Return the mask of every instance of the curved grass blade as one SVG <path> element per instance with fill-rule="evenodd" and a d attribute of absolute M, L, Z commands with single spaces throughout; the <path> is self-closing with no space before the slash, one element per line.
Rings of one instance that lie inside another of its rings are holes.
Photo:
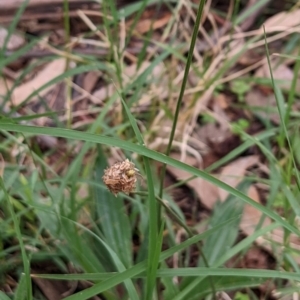
<path fill-rule="evenodd" d="M 57 128 L 50 128 L 18 125 L 14 124 L 2 123 L 0 120 L 0 130 L 2 130 L 40 135 L 48 135 L 70 139 L 79 140 L 119 147 L 125 150 L 135 152 L 139 154 L 153 159 L 158 161 L 186 171 L 193 175 L 202 178 L 235 196 L 246 203 L 257 209 L 277 222 L 282 226 L 291 232 L 295 233 L 298 236 L 300 236 L 300 230 L 293 226 L 283 219 L 277 214 L 260 204 L 254 201 L 246 195 L 209 174 L 203 171 L 176 160 L 158 152 L 149 149 L 143 146 L 132 143 L 122 140 L 104 136 L 83 132 L 79 132 L 74 130 Z"/>
<path fill-rule="evenodd" d="M 12 299 L 5 294 L 3 293 L 5 292 L 0 291 L 0 299 L 3 300 L 10 300 Z"/>
<path fill-rule="evenodd" d="M 27 291 L 27 282 L 26 275 L 22 273 L 19 279 L 18 285 L 14 295 L 14 300 L 26 300 L 26 292 L 24 291 Z M 1 296 L 0 299 L 2 300 Z"/>
<path fill-rule="evenodd" d="M 280 116 L 281 124 L 286 141 L 291 155 L 292 163 L 294 168 L 297 186 L 300 191 L 300 177 L 296 162 L 294 155 L 294 153 L 289 136 L 289 134 L 286 126 L 287 114 L 286 116 L 287 110 L 285 104 L 284 98 L 282 93 L 275 81 L 274 78 L 271 66 L 270 57 L 267 41 L 265 29 L 264 27 L 265 46 L 270 74 L 275 97 L 278 110 Z"/>
<path fill-rule="evenodd" d="M 115 252 L 107 243 L 91 230 L 87 228 L 81 224 L 72 220 L 73 219 L 66 218 L 68 217 L 59 216 L 61 218 L 65 221 L 67 221 L 77 226 L 87 233 L 89 234 L 97 240 L 106 250 L 110 255 L 112 260 L 115 264 L 116 268 L 119 272 L 123 272 L 122 274 L 127 271 L 124 265 Z M 125 285 L 130 296 L 130 299 L 134 299 L 138 300 L 139 298 L 137 292 L 131 279 L 132 275 L 131 277 L 127 277 L 119 283 L 120 283 L 124 282 L 124 286 Z M 59 215 L 55 212 L 47 209 L 40 205 L 32 204 L 28 206 L 30 206 L 38 210 L 47 211 L 45 212 L 51 213 L 58 216 Z M 78 299 L 82 299 L 84 298 L 80 298 Z M 106 288 L 109 289 L 110 287 Z"/>
<path fill-rule="evenodd" d="M 298 273 L 271 270 L 251 269 L 229 268 L 219 268 L 192 267 L 188 268 L 180 268 L 172 269 L 168 268 L 164 269 L 159 269 L 157 272 L 157 277 L 174 277 L 178 276 L 183 277 L 188 277 L 192 276 L 196 277 L 201 276 L 201 277 L 214 276 L 239 277 L 250 278 L 284 279 L 291 280 L 300 281 L 300 274 Z M 98 273 L 96 274 L 75 274 L 69 275 L 53 274 L 49 275 L 39 274 L 33 275 L 33 277 L 61 280 L 91 280 L 96 281 L 115 277 L 123 273 Z M 141 272 L 141 273 L 135 275 L 136 278 L 141 278 L 145 276 L 145 274 Z M 71 297 L 65 299 L 71 299 Z"/>
<path fill-rule="evenodd" d="M 257 277 L 258 278 L 266 278 L 271 279 L 269 278 L 279 279 L 277 278 L 283 279 L 300 281 L 300 273 L 294 273 L 281 271 L 249 269 L 220 268 L 209 268 L 197 267 L 195 268 L 188 268 L 166 269 L 162 269 L 158 270 L 157 275 L 163 277 L 168 277 L 183 276 L 181 277 L 190 276 L 196 276 L 194 277 L 203 276 L 233 276 L 249 278 Z"/>
<path fill-rule="evenodd" d="M 11 55 L 5 58 L 0 61 L 0 70 L 4 68 L 4 67 L 10 63 L 14 62 L 14 61 L 25 53 L 33 48 L 39 41 L 38 39 L 34 39 L 23 47 L 16 51 Z"/>
<path fill-rule="evenodd" d="M 82 300 L 87 299 L 104 291 L 109 289 L 114 286 L 121 283 L 125 280 L 136 276 L 140 274 L 146 270 L 147 265 L 148 264 L 144 261 L 135 266 L 104 281 L 100 283 L 96 284 L 92 287 L 81 292 L 65 298 L 65 300 Z M 159 262 L 163 261 L 171 256 L 175 253 L 180 251 L 202 240 L 221 228 L 221 226 L 225 226 L 234 220 L 231 220 L 218 226 L 214 228 L 210 229 L 203 233 L 188 239 L 179 245 L 177 245 L 161 253 L 159 260 Z"/>
<path fill-rule="evenodd" d="M 186 86 L 188 79 L 189 72 L 193 57 L 193 54 L 197 38 L 201 19 L 205 4 L 205 0 L 201 0 L 199 4 L 196 18 L 194 26 L 193 31 L 192 37 L 190 45 L 186 64 L 180 92 L 176 106 L 174 117 L 168 144 L 167 146 L 166 155 L 169 156 L 170 154 L 177 125 L 177 123 Z M 166 164 L 163 164 L 160 179 L 160 186 L 159 197 L 162 198 L 163 194 L 163 184 L 166 171 Z"/>
<path fill-rule="evenodd" d="M 146 299 L 152 300 L 152 294 L 154 289 L 156 278 L 156 272 L 158 265 L 159 254 L 161 250 L 162 239 L 162 235 L 158 234 L 158 225 L 160 221 L 158 218 L 157 207 L 157 203 L 155 198 L 154 183 L 153 181 L 149 158 L 145 156 L 143 156 L 147 178 L 148 197 L 149 213 L 149 240 L 148 255 L 147 274 L 147 278 Z M 143 138 L 137 125 L 136 121 L 131 113 L 124 100 L 121 98 L 126 113 L 128 117 L 137 139 L 140 145 L 144 146 Z"/>

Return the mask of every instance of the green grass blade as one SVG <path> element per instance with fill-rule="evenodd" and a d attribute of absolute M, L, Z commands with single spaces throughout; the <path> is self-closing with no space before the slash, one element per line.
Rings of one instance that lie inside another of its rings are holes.
<path fill-rule="evenodd" d="M 283 227 L 299 236 L 300 236 L 300 231 L 278 215 L 269 209 L 254 201 L 246 195 L 216 178 L 205 172 L 157 152 L 149 149 L 143 146 L 134 144 L 126 141 L 100 135 L 93 134 L 86 132 L 79 132 L 74 130 L 57 128 L 51 128 L 19 125 L 15 124 L 2 123 L 0 119 L 0 130 L 2 130 L 40 135 L 48 135 L 70 139 L 87 141 L 112 146 L 119 147 L 125 150 L 135 152 L 161 162 L 186 171 L 193 175 L 202 178 L 235 196 L 239 199 L 252 206 L 279 223 Z"/>
<path fill-rule="evenodd" d="M 205 0 L 201 0 L 199 4 L 196 18 L 193 30 L 192 37 L 189 50 L 183 78 L 179 96 L 176 106 L 174 118 L 172 124 L 171 132 L 169 138 L 168 147 L 167 145 L 166 155 L 169 156 L 171 151 L 173 141 L 175 134 L 178 119 L 181 108 L 182 103 L 185 90 L 188 79 L 189 72 L 193 57 L 193 53 L 198 35 L 200 23 L 205 4 Z M 160 186 L 159 197 L 162 198 L 163 194 L 163 186 L 166 170 L 166 165 L 164 163 L 161 171 L 160 182 Z"/>
<path fill-rule="evenodd" d="M 29 205 L 32 207 L 38 210 L 46 211 L 47 213 L 51 213 L 61 218 L 62 220 L 67 221 L 76 226 L 77 226 L 92 237 L 94 237 L 96 241 L 98 241 L 103 249 L 104 247 L 107 252 L 111 257 L 112 261 L 113 261 L 118 272 L 125 272 L 127 271 L 124 265 L 116 253 L 103 239 L 98 236 L 91 230 L 87 228 L 81 224 L 70 219 L 66 217 L 59 215 L 53 211 L 48 210 L 50 209 L 45 209 L 43 206 L 34 204 L 35 205 Z M 118 283 L 125 282 L 123 283 L 126 287 L 129 294 L 132 298 L 130 299 L 134 299 L 138 300 L 139 298 L 137 294 L 136 290 L 130 278 L 132 277 L 128 277 Z M 131 267 L 129 270 L 132 269 Z M 113 287 L 114 285 L 110 286 Z"/>
<path fill-rule="evenodd" d="M 117 254 L 120 258 L 126 268 L 132 266 L 131 239 L 131 231 L 128 217 L 126 214 L 126 208 L 123 199 L 120 197 L 117 198 L 106 189 L 101 188 L 97 186 L 94 188 L 97 214 L 97 218 L 100 222 L 101 229 L 106 241 Z M 100 182 L 103 175 L 103 169 L 107 166 L 105 156 L 100 148 L 98 151 L 98 157 L 95 164 L 95 171 L 96 181 Z"/>
<path fill-rule="evenodd" d="M 158 262 L 159 254 L 161 250 L 159 244 L 161 247 L 162 241 L 162 235 L 158 235 L 158 225 L 159 223 L 157 209 L 157 203 L 155 197 L 154 184 L 152 176 L 152 171 L 150 166 L 150 162 L 147 156 L 143 156 L 147 178 L 148 203 L 149 209 L 149 234 L 148 255 L 146 291 L 146 299 L 151 300 L 153 291 L 155 285 L 156 277 L 156 271 L 158 267 Z M 128 117 L 137 139 L 139 143 L 143 148 L 144 142 L 141 134 L 137 125 L 136 121 L 132 115 L 124 100 L 122 99 L 123 106 Z"/>
<path fill-rule="evenodd" d="M 265 46 L 269 68 L 270 74 L 275 96 L 276 102 L 280 117 L 281 123 L 283 130 L 287 143 L 290 153 L 295 173 L 297 185 L 299 190 L 300 190 L 300 177 L 295 159 L 294 154 L 294 153 L 290 140 L 288 131 L 286 125 L 286 119 L 287 121 L 286 113 L 287 111 L 285 107 L 285 103 L 284 98 L 281 91 L 275 81 L 274 78 L 271 66 L 270 58 L 267 41 L 265 32 L 264 30 L 265 38 Z"/>
<path fill-rule="evenodd" d="M 33 48 L 39 41 L 38 39 L 35 39 L 33 40 L 25 45 L 25 46 L 16 51 L 11 55 L 5 58 L 0 60 L 0 70 L 4 68 L 7 65 L 13 62 L 23 55 L 25 53 Z"/>
<path fill-rule="evenodd" d="M 257 144 L 257 141 L 260 142 L 271 137 L 275 136 L 276 132 L 276 130 L 272 129 L 273 130 L 268 130 L 257 135 L 253 137 L 249 141 L 248 139 L 243 143 L 220 159 L 206 168 L 204 171 L 208 173 L 209 173 L 215 170 L 224 165 L 232 160 L 237 157 L 247 149 L 252 146 Z M 180 186 L 193 179 L 197 177 L 195 176 L 191 176 L 191 177 L 181 181 L 168 187 L 166 190 L 170 190 L 176 187 Z"/>
<path fill-rule="evenodd" d="M 29 115 L 22 116 L 18 117 L 10 118 L 12 119 L 8 118 L 8 119 L 16 122 L 24 121 L 28 121 L 35 120 L 42 117 L 50 117 L 48 118 L 55 116 L 59 113 L 64 112 L 62 111 L 53 111 L 51 112 L 47 112 L 39 114 Z"/>
<path fill-rule="evenodd" d="M 136 121 L 134 117 L 131 113 L 125 101 L 121 98 L 122 103 L 127 116 L 130 122 L 131 126 L 140 145 L 144 145 L 144 141 L 141 133 L 139 129 Z"/>
<path fill-rule="evenodd" d="M 251 246 L 256 239 L 270 232 L 279 227 L 279 223 L 273 223 L 270 225 L 262 228 L 256 231 L 251 235 L 247 237 L 236 245 L 223 254 L 223 256 L 218 259 L 215 263 L 214 266 L 219 266 L 223 264 L 235 255 Z"/>
<path fill-rule="evenodd" d="M 234 22 L 235 26 L 240 24 L 242 22 L 247 18 L 252 15 L 255 11 L 259 9 L 263 6 L 269 2 L 271 1 L 269 0 L 261 0 L 259 1 L 258 1 L 251 6 L 251 8 L 247 9 L 244 13 L 237 17 Z"/>
<path fill-rule="evenodd" d="M 125 280 L 137 276 L 145 271 L 147 267 L 147 262 L 144 261 L 125 271 L 112 277 L 100 283 L 96 284 L 92 287 L 81 292 L 65 298 L 65 300 L 82 300 L 87 299 L 123 282 Z M 213 233 L 221 228 L 221 226 L 225 226 L 235 219 L 233 219 L 214 228 L 212 228 L 203 233 L 188 239 L 180 244 L 173 247 L 161 253 L 159 261 L 161 262 L 170 257 L 175 253 L 181 251 L 186 248 L 204 239 Z"/>
<path fill-rule="evenodd" d="M 290 187 L 285 185 L 283 180 L 282 179 L 283 184 L 281 186 L 283 192 L 289 202 L 290 206 L 293 210 L 296 216 L 300 216 L 300 205 L 299 201 L 292 192 L 290 188 Z"/>
<path fill-rule="evenodd" d="M 170 48 L 166 48 L 161 54 L 157 56 L 143 72 L 131 83 L 126 86 L 122 92 L 123 93 L 127 93 L 131 91 L 132 90 L 141 91 L 143 86 L 143 85 L 147 84 L 147 80 L 148 76 L 152 74 L 154 68 L 165 59 L 172 53 L 172 49 Z M 139 93 L 134 93 L 132 97 L 127 102 L 127 104 L 130 108 L 139 98 Z"/>
<path fill-rule="evenodd" d="M 248 247 L 252 245 L 255 240 L 261 236 L 270 232 L 280 226 L 276 223 L 272 223 L 272 224 L 268 226 L 258 230 L 253 234 L 249 236 L 227 251 L 213 264 L 214 267 L 218 267 L 222 265 L 230 259 Z M 200 291 L 206 288 L 207 283 L 206 276 L 204 276 L 194 280 L 179 293 L 175 297 L 176 300 L 191 296 Z"/>
<path fill-rule="evenodd" d="M 20 5 L 16 13 L 15 14 L 13 19 L 7 31 L 7 35 L 6 36 L 3 44 L 1 49 L 0 50 L 0 57 L 4 57 L 5 56 L 5 52 L 7 49 L 7 45 L 11 36 L 15 30 L 20 19 L 29 2 L 29 0 L 24 0 Z"/>
<path fill-rule="evenodd" d="M 272 129 L 273 130 L 268 130 L 259 134 L 255 136 L 251 140 L 247 139 L 246 140 L 246 141 L 220 159 L 216 162 L 212 164 L 204 170 L 209 173 L 213 171 L 224 165 L 235 158 L 249 148 L 254 145 L 256 145 L 256 141 L 260 142 L 264 140 L 272 137 L 276 135 L 276 131 Z"/>
<path fill-rule="evenodd" d="M 161 229 L 159 233 L 158 235 L 157 233 L 157 240 L 155 243 L 155 249 L 151 252 L 151 258 L 149 253 L 147 264 L 147 280 L 146 295 L 146 299 L 152 300 L 153 298 L 153 294 L 157 278 L 157 271 L 159 264 L 161 251 L 162 247 L 163 239 L 164 226 L 164 222 L 162 222 L 161 225 Z M 158 285 L 159 287 L 159 282 Z"/>
<path fill-rule="evenodd" d="M 300 281 L 300 273 L 294 273 L 281 271 L 249 269 L 242 269 L 220 268 L 210 268 L 196 267 L 194 268 L 188 268 L 166 269 L 162 269 L 158 270 L 157 275 L 162 277 L 166 277 L 183 276 L 181 277 L 190 276 L 196 276 L 194 277 L 203 276 L 236 276 L 249 278 L 253 277 L 264 278 L 272 278 L 276 279 L 280 278 L 283 279 Z"/>
<path fill-rule="evenodd" d="M 168 268 L 160 269 L 156 272 L 158 277 L 174 277 L 178 276 L 183 277 L 188 277 L 192 276 L 196 277 L 219 276 L 237 277 L 252 278 L 254 277 L 259 278 L 264 278 L 283 279 L 300 281 L 300 274 L 296 273 L 281 271 L 270 270 L 252 269 L 228 268 L 214 268 L 196 267 L 191 268 L 180 268 L 172 269 Z M 55 274 L 38 274 L 32 276 L 40 278 L 67 280 L 91 280 L 96 281 L 105 279 L 105 275 L 106 276 L 111 279 L 120 275 L 124 273 L 99 273 L 95 274 L 71 274 L 67 275 Z M 137 274 L 133 277 L 140 278 L 146 276 L 142 271 Z M 78 299 L 72 296 L 67 299 Z"/>
<path fill-rule="evenodd" d="M 74 280 L 92 280 L 96 281 L 110 278 L 114 276 L 120 276 L 120 274 L 110 273 L 98 273 L 96 274 L 68 274 L 64 275 L 58 274 L 53 275 L 47 274 L 38 274 L 33 276 L 38 277 L 51 279 Z M 278 225 L 274 223 L 265 228 L 259 230 L 252 235 L 248 237 L 230 250 L 232 254 L 225 253 L 222 260 L 217 263 L 221 264 L 228 260 L 234 255 L 246 248 L 247 246 L 251 245 L 256 238 L 276 228 Z M 183 243 L 163 252 L 161 256 L 160 261 L 169 257 L 176 252 L 181 250 L 185 248 L 192 243 L 198 241 L 200 236 L 199 235 L 188 240 Z M 203 235 L 202 239 L 213 234 L 218 231 L 214 230 L 218 228 L 220 229 L 227 226 L 236 219 L 231 220 L 221 224 L 211 230 L 209 235 L 208 232 L 204 232 L 205 237 Z M 146 268 L 146 263 L 144 262 L 133 267 L 132 269 L 140 269 L 134 276 L 141 277 Z M 207 276 L 205 275 L 199 279 L 203 280 Z M 76 299 L 81 299 L 79 298 L 73 298 Z M 119 284 L 120 282 L 115 283 Z"/>
<path fill-rule="evenodd" d="M 135 13 L 134 18 L 129 28 L 126 39 L 123 51 L 127 48 L 130 41 L 132 37 L 133 30 L 134 30 L 141 16 L 145 10 L 146 7 L 149 1 L 147 0 L 142 0 L 142 3 L 138 2 L 136 3 L 141 6 L 136 10 L 136 15 Z"/>
<path fill-rule="evenodd" d="M 247 288 L 252 288 L 261 286 L 266 280 L 262 278 L 254 278 L 236 277 L 232 276 L 228 277 L 227 276 L 222 277 L 216 276 L 214 279 L 215 286 L 217 291 L 222 291 L 220 292 L 229 291 L 243 290 Z M 188 299 L 191 300 L 197 300 L 202 299 L 210 293 L 209 284 L 207 279 L 206 279 L 201 283 L 203 283 L 202 288 L 199 293 L 193 294 L 190 295 Z"/>
<path fill-rule="evenodd" d="M 220 231 L 213 234 L 206 240 L 203 247 L 203 251 L 208 261 L 209 265 L 214 265 L 224 252 L 224 249 L 230 249 L 233 245 L 238 235 L 240 219 L 242 215 L 243 209 L 243 203 L 239 201 L 231 195 L 222 203 L 219 203 L 215 206 L 210 220 L 209 225 L 213 227 L 227 220 L 231 219 L 235 216 L 238 216 L 237 220 L 225 228 L 220 229 Z M 251 183 L 247 182 L 243 182 L 240 186 L 239 190 L 247 190 Z M 203 262 L 202 260 L 200 266 L 204 266 Z"/>
<path fill-rule="evenodd" d="M 0 300 L 10 300 L 12 299 L 5 294 L 3 293 L 5 292 L 0 291 Z"/>
<path fill-rule="evenodd" d="M 27 280 L 25 275 L 23 274 L 21 274 L 17 288 L 14 295 L 14 300 L 26 300 L 27 284 Z"/>
<path fill-rule="evenodd" d="M 27 299 L 30 300 L 32 299 L 32 290 L 30 274 L 30 263 L 26 253 L 25 247 L 23 241 L 22 233 L 21 233 L 19 221 L 15 213 L 14 208 L 9 195 L 4 184 L 2 177 L 0 177 L 0 186 L 5 196 L 7 205 L 9 209 L 11 216 L 13 220 L 14 227 L 19 244 L 20 245 L 21 255 L 23 263 L 24 273 L 25 271 Z"/>

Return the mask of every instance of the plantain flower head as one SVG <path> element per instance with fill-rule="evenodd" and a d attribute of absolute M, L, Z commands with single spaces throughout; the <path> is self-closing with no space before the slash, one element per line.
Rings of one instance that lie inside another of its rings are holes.
<path fill-rule="evenodd" d="M 115 164 L 108 168 L 104 170 L 104 174 L 102 178 L 104 183 L 110 191 L 116 196 L 119 192 L 123 192 L 128 194 L 134 191 L 136 186 L 135 185 L 137 181 L 137 177 L 139 174 L 139 170 L 135 168 L 135 164 L 127 159 L 124 161 L 115 163 Z"/>

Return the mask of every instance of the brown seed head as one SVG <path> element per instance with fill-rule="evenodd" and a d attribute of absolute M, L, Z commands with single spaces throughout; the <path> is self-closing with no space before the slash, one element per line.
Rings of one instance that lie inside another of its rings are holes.
<path fill-rule="evenodd" d="M 113 194 L 116 195 L 120 192 L 123 192 L 127 194 L 131 193 L 135 190 L 135 186 L 137 179 L 138 171 L 135 167 L 134 163 L 133 163 L 126 159 L 125 161 L 116 163 L 110 167 L 104 170 L 104 174 L 102 178 L 104 183 Z"/>

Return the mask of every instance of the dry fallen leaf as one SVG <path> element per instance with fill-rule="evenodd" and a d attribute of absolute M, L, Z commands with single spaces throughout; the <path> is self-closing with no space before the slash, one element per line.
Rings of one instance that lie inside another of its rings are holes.
<path fill-rule="evenodd" d="M 193 189 L 201 200 L 201 203 L 205 205 L 207 208 L 212 209 L 218 199 L 218 191 L 217 187 L 209 182 L 204 180 L 201 178 L 196 178 L 188 182 L 187 181 L 187 186 Z M 167 166 L 167 170 L 178 180 L 184 180 L 192 176 L 187 172 L 183 170 L 175 168 L 171 166 Z M 196 165 L 196 159 L 193 157 L 187 156 L 185 161 L 184 162 L 190 165 Z M 176 154 L 172 154 L 172 158 L 178 159 L 181 157 L 180 156 Z"/>
<path fill-rule="evenodd" d="M 219 178 L 230 186 L 235 187 L 242 181 L 247 169 L 253 166 L 259 162 L 258 156 L 249 156 L 240 158 L 230 163 L 224 167 Z M 223 190 L 200 178 L 197 178 L 188 182 L 187 185 L 195 191 L 201 200 L 201 201 L 207 208 L 212 209 L 219 198 L 222 202 L 228 197 L 228 192 Z M 250 205 L 246 204 L 244 206 L 243 215 L 241 219 L 240 228 L 244 234 L 251 236 L 254 233 L 259 222 L 263 215 L 263 213 Z M 264 237 L 259 237 L 256 241 L 257 244 L 264 249 L 272 253 L 272 243 L 276 242 L 283 245 L 284 235 L 282 228 L 277 228 Z M 192 176 L 189 173 L 170 166 L 166 168 L 171 174 L 179 180 L 184 180 Z M 260 199 L 259 194 L 255 186 L 251 185 L 248 190 L 248 196 L 257 203 L 260 203 Z M 293 249 L 299 251 L 300 251 L 300 238 L 291 233 L 289 246 Z M 188 156 L 184 162 L 195 167 L 196 159 Z M 272 221 L 269 217 L 265 217 L 262 226 L 263 227 L 270 225 Z M 294 258 L 297 263 L 300 264 L 300 259 L 299 255 L 295 255 Z M 172 158 L 179 159 L 179 155 L 172 155 Z"/>
<path fill-rule="evenodd" d="M 254 155 L 252 156 L 248 156 L 240 158 L 228 164 L 223 168 L 219 177 L 220 180 L 233 187 L 235 187 L 242 181 L 247 169 L 253 166 L 258 163 L 259 159 L 259 157 Z M 218 191 L 219 195 L 221 201 L 223 201 L 227 198 L 229 193 L 226 191 L 218 187 Z"/>
<path fill-rule="evenodd" d="M 33 281 L 39 288 L 47 299 L 52 300 L 59 300 L 63 298 L 62 294 L 68 290 L 67 286 L 64 282 L 60 281 L 54 281 L 42 278 L 34 277 L 32 279 Z M 38 272 L 33 272 L 36 273 Z"/>
<path fill-rule="evenodd" d="M 21 85 L 15 89 L 12 95 L 12 100 L 14 105 L 18 105 L 22 103 L 31 93 L 38 89 L 45 84 L 63 73 L 65 69 L 65 59 L 56 59 L 46 65 L 44 69 L 37 74 L 33 79 Z M 47 92 L 53 88 L 53 86 L 50 86 L 39 92 L 39 96 L 44 96 Z M 38 97 L 31 97 L 31 101 L 35 100 Z"/>
<path fill-rule="evenodd" d="M 97 98 L 97 103 L 102 103 L 105 99 L 110 98 L 113 94 L 116 88 L 115 87 L 113 84 L 109 84 L 109 85 L 104 86 L 98 89 L 92 94 L 94 98 Z"/>
<path fill-rule="evenodd" d="M 242 219 L 240 225 L 241 230 L 247 235 L 252 235 L 255 231 L 258 224 L 260 220 L 263 215 L 260 211 L 251 206 L 246 204 L 244 208 Z M 256 243 L 261 247 L 266 250 L 275 255 L 275 256 L 280 254 L 283 248 L 281 247 L 276 247 L 278 253 L 273 253 L 273 244 L 276 243 L 283 245 L 284 243 L 284 232 L 282 228 L 278 228 L 264 236 L 262 236 L 256 239 Z M 289 245 L 292 250 L 300 251 L 300 241 L 299 237 L 291 233 Z M 248 191 L 248 196 L 253 200 L 260 203 L 259 196 L 257 189 L 253 186 L 251 186 Z M 269 217 L 265 217 L 261 228 L 268 226 L 272 223 L 271 219 Z M 299 255 L 294 255 L 294 258 L 297 263 L 300 264 L 300 259 Z"/>
<path fill-rule="evenodd" d="M 277 65 L 276 61 L 272 61 L 271 64 L 272 72 L 274 80 L 277 81 L 277 85 L 281 88 L 286 90 L 290 89 L 294 74 L 293 70 L 286 65 L 282 63 L 278 65 Z M 270 70 L 268 63 L 267 62 L 258 69 L 256 71 L 254 76 L 257 78 L 267 78 L 271 79 Z M 300 78 L 298 78 L 296 87 L 296 91 L 300 93 Z"/>
<path fill-rule="evenodd" d="M 94 71 L 89 71 L 85 76 L 83 82 L 83 88 L 86 92 L 91 93 L 95 86 L 100 76 L 100 72 Z"/>
<path fill-rule="evenodd" d="M 241 230 L 247 235 L 252 235 L 255 231 L 255 229 L 260 220 L 262 216 L 262 212 L 258 210 L 252 206 L 245 204 L 243 212 L 243 214 L 240 225 Z M 260 203 L 260 199 L 259 194 L 255 186 L 251 185 L 248 190 L 248 196 L 253 200 L 258 203 Z M 264 220 L 262 227 L 263 226 L 267 226 L 271 224 L 271 221 L 267 216 Z"/>
<path fill-rule="evenodd" d="M 21 36 L 16 34 L 12 34 L 10 37 L 6 46 L 7 50 L 15 50 L 19 48 L 25 43 L 25 39 Z M 2 48 L 7 35 L 7 31 L 4 27 L 0 28 L 0 48 Z"/>
<path fill-rule="evenodd" d="M 232 136 L 232 132 L 229 129 L 219 125 L 215 123 L 208 123 L 204 125 L 196 128 L 197 138 L 203 142 L 207 144 L 211 144 L 214 146 L 218 146 L 224 142 L 231 136 Z"/>
<path fill-rule="evenodd" d="M 143 62 L 138 71 L 136 69 L 137 65 L 133 64 L 129 66 L 124 69 L 122 74 L 123 78 L 123 82 L 124 86 L 139 76 L 150 66 L 150 62 Z M 113 84 L 108 84 L 93 92 L 93 96 L 97 98 L 99 102 L 100 103 L 104 101 L 106 99 L 112 96 L 116 89 L 116 86 Z M 160 78 L 161 74 L 163 74 L 165 68 L 163 64 L 157 64 L 153 69 L 150 76 L 153 78 Z"/>
<path fill-rule="evenodd" d="M 169 12 L 165 14 L 160 18 L 159 18 L 154 21 L 150 17 L 149 19 L 141 18 L 141 21 L 139 21 L 135 28 L 135 30 L 141 34 L 143 34 L 151 30 L 151 29 L 154 30 L 164 27 L 169 21 L 172 15 Z M 130 26 L 131 24 L 129 23 L 128 25 Z"/>
<path fill-rule="evenodd" d="M 259 157 L 254 155 L 240 158 L 226 165 L 223 169 L 219 177 L 219 179 L 226 183 L 232 187 L 236 187 L 242 181 L 247 169 L 255 165 L 259 162 Z M 255 208 L 251 206 L 246 204 L 244 207 L 243 215 L 241 220 L 240 227 L 245 234 L 250 235 L 255 231 L 255 228 L 259 221 L 262 215 L 260 211 Z M 257 190 L 254 185 L 251 185 L 248 190 L 248 196 L 256 202 L 260 203 L 259 195 Z M 220 200 L 223 201 L 228 197 L 228 192 L 222 189 L 218 188 L 219 196 Z M 270 224 L 270 220 L 266 220 L 264 224 L 265 226 Z"/>
<path fill-rule="evenodd" d="M 234 161 L 225 167 L 222 171 L 222 175 L 220 179 L 228 184 L 233 187 L 236 187 L 241 181 L 243 176 L 248 168 L 258 163 L 258 156 L 248 156 L 248 157 L 237 159 L 239 160 Z M 247 204 L 245 204 L 241 221 L 240 226 L 241 230 L 247 235 L 252 235 L 255 231 L 258 224 L 260 220 L 263 215 L 262 212 L 251 206 Z M 259 237 L 255 242 L 264 249 L 269 251 L 271 254 L 273 249 L 272 244 L 275 242 L 283 245 L 284 241 L 284 233 L 282 228 L 277 228 L 267 235 L 267 237 Z M 300 239 L 295 234 L 291 234 L 289 244 L 291 248 L 300 251 Z M 257 190 L 252 184 L 248 190 L 248 196 L 253 200 L 258 203 L 260 203 L 260 199 L 259 194 Z M 228 195 L 228 193 L 220 189 L 219 190 L 220 200 L 225 200 Z M 262 226 L 263 227 L 270 225 L 272 222 L 269 217 L 265 217 Z M 295 261 L 299 264 L 300 260 L 299 254 L 294 256 Z"/>
<path fill-rule="evenodd" d="M 298 10 L 288 11 L 290 12 L 283 11 L 279 13 L 274 15 L 268 19 L 266 21 L 261 28 L 262 32 L 264 26 L 267 32 L 278 31 L 278 27 L 280 26 L 281 28 L 284 27 L 289 28 L 294 27 L 300 24 L 300 9 L 296 9 Z"/>
<path fill-rule="evenodd" d="M 269 95 L 265 95 L 261 90 L 253 88 L 247 93 L 245 97 L 245 101 L 250 108 L 252 107 L 255 108 L 255 113 L 261 117 L 270 119 L 273 123 L 278 124 L 280 123 L 280 117 L 278 111 L 272 112 L 268 112 L 268 107 L 275 108 L 276 108 L 276 99 L 274 94 Z"/>

